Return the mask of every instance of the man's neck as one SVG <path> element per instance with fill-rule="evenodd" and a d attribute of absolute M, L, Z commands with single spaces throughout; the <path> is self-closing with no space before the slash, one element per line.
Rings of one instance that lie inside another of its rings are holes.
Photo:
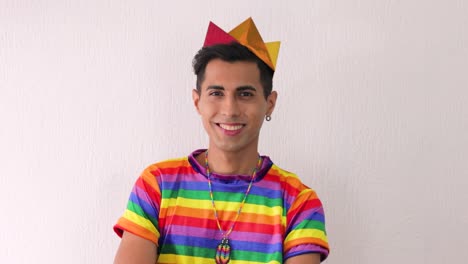
<path fill-rule="evenodd" d="M 256 148 L 250 150 L 235 152 L 227 152 L 214 148 L 210 148 L 208 151 L 208 163 L 211 171 L 218 174 L 231 175 L 247 175 L 251 174 L 253 169 L 257 166 L 258 158 L 258 152 Z M 203 156 L 202 160 L 204 158 L 204 154 L 199 156 Z"/>

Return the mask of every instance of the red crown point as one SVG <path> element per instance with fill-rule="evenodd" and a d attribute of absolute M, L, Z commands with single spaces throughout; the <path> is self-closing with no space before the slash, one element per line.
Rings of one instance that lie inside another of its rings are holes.
<path fill-rule="evenodd" d="M 212 45 L 221 44 L 228 44 L 233 42 L 237 42 L 235 38 L 234 38 L 215 24 L 212 22 L 210 22 L 203 47 L 212 46 Z"/>

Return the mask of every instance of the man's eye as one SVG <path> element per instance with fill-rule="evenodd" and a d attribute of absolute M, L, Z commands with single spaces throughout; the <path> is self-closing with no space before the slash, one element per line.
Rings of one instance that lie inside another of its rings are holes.
<path fill-rule="evenodd" d="M 255 96 L 254 95 L 254 94 L 250 92 L 242 92 L 241 91 L 240 96 L 245 97 Z"/>
<path fill-rule="evenodd" d="M 222 96 L 222 93 L 218 91 L 215 91 L 208 94 L 211 96 Z"/>

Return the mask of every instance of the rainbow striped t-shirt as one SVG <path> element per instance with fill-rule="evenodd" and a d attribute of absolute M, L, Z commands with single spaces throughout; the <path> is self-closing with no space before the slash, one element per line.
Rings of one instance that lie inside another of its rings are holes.
<path fill-rule="evenodd" d="M 136 182 L 131 193 L 126 210 L 113 229 L 120 236 L 126 231 L 154 242 L 158 249 L 158 263 L 213 263 L 217 245 L 221 242 L 222 235 L 218 228 L 211 201 L 205 168 L 194 158 L 205 150 L 197 150 L 187 157 L 159 162 L 146 168 Z M 315 192 L 303 184 L 296 175 L 279 168 L 266 156 L 262 156 L 263 162 L 229 239 L 231 246 L 231 264 L 256 263 L 281 263 L 288 258 L 305 253 L 319 253 L 323 261 L 328 256 L 329 248 L 325 228 L 325 221 L 323 207 Z M 227 231 L 231 226 L 250 181 L 250 175 L 235 175 L 225 176 L 211 173 L 213 193 L 222 230 Z"/>

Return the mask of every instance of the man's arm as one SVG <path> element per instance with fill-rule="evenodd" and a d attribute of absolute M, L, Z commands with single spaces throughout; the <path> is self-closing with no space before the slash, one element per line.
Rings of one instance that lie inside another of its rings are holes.
<path fill-rule="evenodd" d="M 320 254 L 313 253 L 309 253 L 307 254 L 303 254 L 289 258 L 286 260 L 285 264 L 320 264 Z"/>
<path fill-rule="evenodd" d="M 115 257 L 114 264 L 155 264 L 157 257 L 157 249 L 156 245 L 152 242 L 128 232 L 124 232 L 118 249 Z"/>

